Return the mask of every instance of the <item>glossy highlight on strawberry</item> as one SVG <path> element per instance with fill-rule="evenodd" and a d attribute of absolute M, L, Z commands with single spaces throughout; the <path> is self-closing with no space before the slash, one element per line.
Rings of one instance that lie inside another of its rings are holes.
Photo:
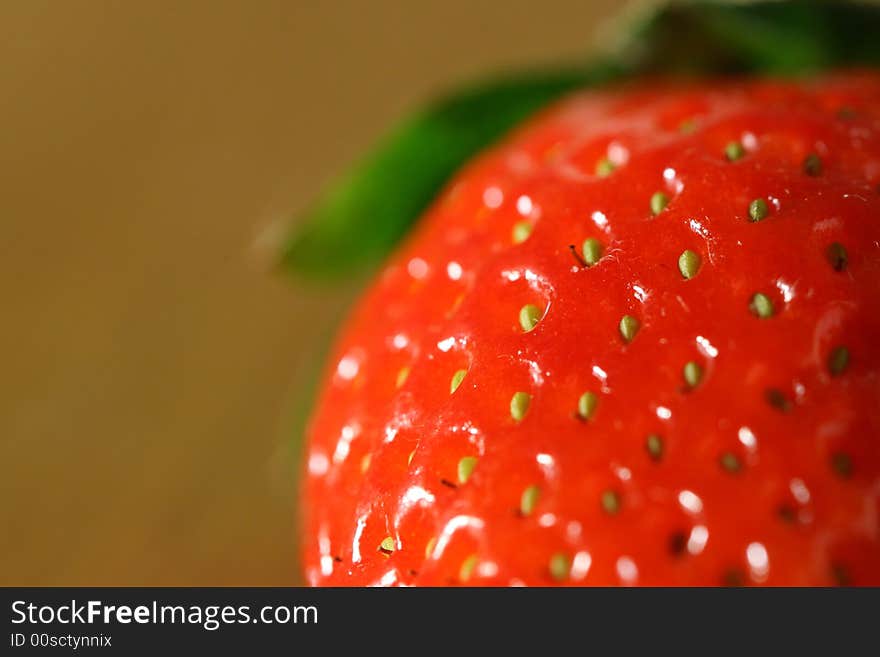
<path fill-rule="evenodd" d="M 302 537 L 307 581 L 314 585 L 795 585 L 880 584 L 880 186 L 880 74 L 853 71 L 799 81 L 741 80 L 694 84 L 659 81 L 572 96 L 549 108 L 460 172 L 376 279 L 337 342 L 309 431 Z"/>

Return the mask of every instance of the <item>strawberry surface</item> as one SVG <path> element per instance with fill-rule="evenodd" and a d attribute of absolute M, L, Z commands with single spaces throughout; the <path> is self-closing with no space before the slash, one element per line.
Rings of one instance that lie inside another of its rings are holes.
<path fill-rule="evenodd" d="M 600 92 L 583 92 L 549 108 L 465 168 L 449 185 L 369 289 L 338 341 L 308 432 L 303 537 L 306 579 L 312 585 L 791 585 L 880 584 L 880 173 L 880 74 L 853 71 L 799 81 L 741 80 L 686 84 L 659 80 Z"/>

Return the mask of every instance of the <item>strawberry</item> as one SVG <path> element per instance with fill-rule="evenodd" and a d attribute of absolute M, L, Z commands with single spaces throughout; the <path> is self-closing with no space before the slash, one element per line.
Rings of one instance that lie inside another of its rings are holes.
<path fill-rule="evenodd" d="M 854 71 L 799 81 L 752 79 L 687 84 L 659 81 L 606 91 L 577 93 L 544 111 L 460 172 L 386 266 L 355 312 L 337 345 L 309 431 L 303 540 L 307 581 L 314 585 L 757 585 L 880 584 L 880 233 L 880 74 Z"/>

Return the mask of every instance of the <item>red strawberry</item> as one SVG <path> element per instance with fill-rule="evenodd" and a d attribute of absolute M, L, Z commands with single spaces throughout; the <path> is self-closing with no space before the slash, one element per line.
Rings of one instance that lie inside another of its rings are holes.
<path fill-rule="evenodd" d="M 307 580 L 318 585 L 575 584 L 710 585 L 729 583 L 784 585 L 880 584 L 880 178 L 880 74 L 855 72 L 799 82 L 746 81 L 687 86 L 664 84 L 577 95 L 550 109 L 465 169 L 439 199 L 363 300 L 339 342 L 310 430 L 304 540 Z"/>

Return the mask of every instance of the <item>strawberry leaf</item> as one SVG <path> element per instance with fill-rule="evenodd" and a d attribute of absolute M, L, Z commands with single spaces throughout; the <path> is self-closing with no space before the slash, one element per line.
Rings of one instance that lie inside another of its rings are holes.
<path fill-rule="evenodd" d="M 345 176 L 335 182 L 295 224 L 279 253 L 279 267 L 296 273 L 323 276 L 342 274 L 379 261 L 399 240 L 462 164 L 550 101 L 573 90 L 645 74 L 720 74 L 755 73 L 792 74 L 839 66 L 880 66 L 880 7 L 836 2 L 794 0 L 731 5 L 701 2 L 669 5 L 636 25 L 624 47 L 613 56 L 567 71 L 515 77 L 478 85 L 445 97 L 406 120 Z"/>
<path fill-rule="evenodd" d="M 440 101 L 405 121 L 344 177 L 335 183 L 301 220 L 300 226 L 283 247 L 282 264 L 295 271 L 322 274 L 344 273 L 352 267 L 380 259 L 399 239 L 463 162 L 555 97 L 589 83 L 597 84 L 618 76 L 616 67 L 601 65 L 588 72 L 503 80 L 456 94 Z"/>

